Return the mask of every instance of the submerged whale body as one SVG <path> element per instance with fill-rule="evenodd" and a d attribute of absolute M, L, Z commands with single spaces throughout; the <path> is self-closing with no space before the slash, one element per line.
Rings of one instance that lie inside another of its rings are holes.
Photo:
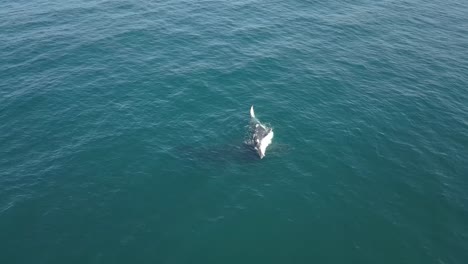
<path fill-rule="evenodd" d="M 270 128 L 261 123 L 255 116 L 254 110 L 253 106 L 251 106 L 250 110 L 251 122 L 250 120 L 252 131 L 252 143 L 260 158 L 262 159 L 266 154 L 266 148 L 271 144 L 272 140 L 274 134 L 272 128 Z"/>

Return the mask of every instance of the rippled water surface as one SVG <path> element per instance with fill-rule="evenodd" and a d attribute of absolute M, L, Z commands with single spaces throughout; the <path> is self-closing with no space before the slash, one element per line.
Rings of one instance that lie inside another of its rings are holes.
<path fill-rule="evenodd" d="M 0 263 L 393 263 L 468 263 L 468 2 L 459 0 L 331 1 L 198 1 L 176 0 L 150 1 L 116 1 L 0 0 Z M 251 104 L 255 105 L 257 117 L 272 126 L 276 136 L 262 161 L 245 143 Z"/>

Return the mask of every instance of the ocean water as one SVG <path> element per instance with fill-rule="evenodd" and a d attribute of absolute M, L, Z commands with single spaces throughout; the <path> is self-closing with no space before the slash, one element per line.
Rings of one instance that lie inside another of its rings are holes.
<path fill-rule="evenodd" d="M 468 263 L 468 2 L 460 0 L 310 1 L 293 0 L 275 1 L 254 0 L 234 1 L 145 0 L 125 1 L 0 0 L 0 263 L 412 263 Z M 250 106 L 255 104 L 257 117 L 272 126 L 276 134 L 262 161 L 246 144 Z"/>

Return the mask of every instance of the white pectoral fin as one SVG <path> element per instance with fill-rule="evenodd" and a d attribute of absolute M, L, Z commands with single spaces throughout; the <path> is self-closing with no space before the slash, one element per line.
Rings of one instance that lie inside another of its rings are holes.
<path fill-rule="evenodd" d="M 252 105 L 250 109 L 250 114 L 251 118 L 255 118 L 255 115 L 253 105 Z"/>
<path fill-rule="evenodd" d="M 272 130 L 270 130 L 270 131 L 262 140 L 260 146 L 260 150 L 261 154 L 266 155 L 266 148 L 271 144 L 274 134 Z"/>

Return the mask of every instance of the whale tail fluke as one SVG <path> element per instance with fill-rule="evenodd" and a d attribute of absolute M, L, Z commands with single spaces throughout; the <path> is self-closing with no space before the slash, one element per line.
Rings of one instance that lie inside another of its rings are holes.
<path fill-rule="evenodd" d="M 251 118 L 255 118 L 255 115 L 253 105 L 252 105 L 250 109 L 250 114 Z"/>

